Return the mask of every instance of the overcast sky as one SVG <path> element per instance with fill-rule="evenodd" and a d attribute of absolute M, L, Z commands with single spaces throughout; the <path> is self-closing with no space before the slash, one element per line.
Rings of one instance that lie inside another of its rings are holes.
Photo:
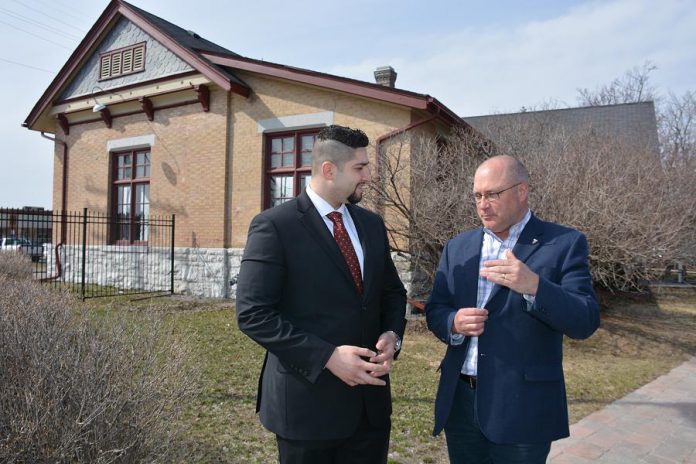
<path fill-rule="evenodd" d="M 357 0 L 345 2 L 326 0 L 222 1 L 132 0 L 135 5 L 245 56 L 373 82 L 373 71 L 377 66 L 392 65 L 398 73 L 396 87 L 431 95 L 462 116 L 512 112 L 550 102 L 558 106 L 576 106 L 577 88 L 593 88 L 611 81 L 629 69 L 649 61 L 658 67 L 651 78 L 660 93 L 696 90 L 696 3 L 691 0 L 618 0 L 596 1 L 549 0 L 417 0 Z M 0 169 L 0 207 L 51 206 L 53 143 L 20 126 L 53 78 L 109 2 L 90 0 L 1 0 L 0 5 L 0 99 L 5 109 L 0 114 L 0 135 L 4 147 Z"/>

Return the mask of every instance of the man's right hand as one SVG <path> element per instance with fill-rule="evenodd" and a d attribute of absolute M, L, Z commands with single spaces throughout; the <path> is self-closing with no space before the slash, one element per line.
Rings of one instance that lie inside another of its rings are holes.
<path fill-rule="evenodd" d="M 350 386 L 354 386 L 362 384 L 366 384 L 378 386 L 385 386 L 386 382 L 376 377 L 387 374 L 390 368 L 383 363 L 374 363 L 364 360 L 363 357 L 368 359 L 377 355 L 374 351 L 364 348 L 346 345 L 336 347 L 325 367 L 331 371 L 334 375 Z"/>
<path fill-rule="evenodd" d="M 484 326 L 488 316 L 488 310 L 481 308 L 460 308 L 455 315 L 452 326 L 452 333 L 458 333 L 467 336 L 480 336 L 484 331 Z"/>

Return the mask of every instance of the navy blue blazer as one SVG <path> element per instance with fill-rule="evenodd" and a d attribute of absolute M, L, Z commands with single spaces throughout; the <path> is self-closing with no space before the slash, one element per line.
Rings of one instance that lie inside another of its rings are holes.
<path fill-rule="evenodd" d="M 588 264 L 588 245 L 584 235 L 573 229 L 540 220 L 532 215 L 513 250 L 514 255 L 540 276 L 535 302 L 530 308 L 522 295 L 505 287 L 496 285 L 486 306 L 489 312 L 483 334 L 479 337 L 478 380 L 476 395 L 476 411 L 482 432 L 491 441 L 497 443 L 538 443 L 552 441 L 569 435 L 566 394 L 562 364 L 562 343 L 564 335 L 577 339 L 588 338 L 599 327 L 599 310 Z M 480 256 L 484 230 L 480 228 L 459 235 L 450 240 L 443 250 L 431 295 L 426 306 L 428 328 L 449 347 L 440 365 L 441 375 L 435 405 L 434 436 L 443 429 L 451 409 L 456 386 L 465 358 L 469 340 L 458 346 L 449 345 L 450 328 L 448 320 L 459 308 L 476 306 Z"/>

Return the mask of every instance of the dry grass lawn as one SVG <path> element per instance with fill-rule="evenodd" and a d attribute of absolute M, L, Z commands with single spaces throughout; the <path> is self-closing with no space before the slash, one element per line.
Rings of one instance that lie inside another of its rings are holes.
<path fill-rule="evenodd" d="M 239 332 L 236 325 L 233 304 L 228 301 L 191 299 L 175 297 L 131 302 L 124 300 L 94 300 L 91 304 L 102 306 L 106 303 L 115 308 L 136 306 L 153 311 L 164 311 L 173 330 L 186 334 L 196 346 L 197 359 L 201 372 L 200 381 L 201 391 L 196 401 L 188 406 L 184 419 L 190 428 L 189 445 L 199 463 L 276 463 L 274 437 L 260 426 L 254 411 L 256 387 L 264 351 Z M 566 341 L 565 362 L 571 423 L 661 375 L 696 353 L 696 294 L 675 299 L 602 295 L 602 326 L 594 336 L 583 342 Z M 403 352 L 394 367 L 393 382 L 394 408 L 390 463 L 446 463 L 444 436 L 432 438 L 432 408 L 438 377 L 436 370 L 445 347 L 428 332 L 422 320 L 409 321 Z"/>

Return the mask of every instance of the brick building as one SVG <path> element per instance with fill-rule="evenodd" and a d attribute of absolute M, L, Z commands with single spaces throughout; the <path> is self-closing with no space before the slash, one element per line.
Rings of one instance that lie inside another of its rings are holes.
<path fill-rule="evenodd" d="M 389 67 L 377 68 L 375 84 L 244 57 L 121 0 L 112 0 L 23 122 L 28 129 L 55 134 L 53 210 L 74 211 L 86 208 L 124 219 L 129 225 L 112 230 L 106 242 L 147 246 L 147 229 L 139 221 L 147 215 L 176 215 L 176 290 L 206 296 L 231 296 L 234 289 L 229 284 L 236 273 L 250 221 L 259 211 L 297 195 L 308 178 L 314 134 L 322 127 L 335 123 L 363 129 L 373 142 L 368 156 L 374 161 L 376 147 L 398 133 L 413 132 L 434 134 L 448 132 L 452 126 L 467 126 L 462 119 L 433 97 L 394 88 L 396 73 Z"/>

